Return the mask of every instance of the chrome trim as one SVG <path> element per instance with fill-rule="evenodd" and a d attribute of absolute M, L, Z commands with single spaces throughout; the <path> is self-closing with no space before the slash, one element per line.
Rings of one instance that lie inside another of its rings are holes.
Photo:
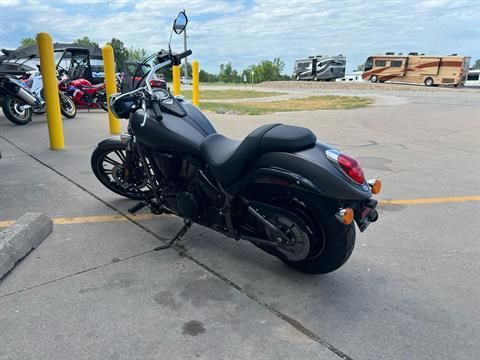
<path fill-rule="evenodd" d="M 336 220 L 345 225 L 344 220 L 343 218 L 345 213 L 347 209 L 343 208 L 341 208 L 336 214 L 335 212 L 335 216 Z"/>
<path fill-rule="evenodd" d="M 325 151 L 325 154 L 328 159 L 338 165 L 338 158 L 341 153 L 339 151 L 331 149 Z"/>
<path fill-rule="evenodd" d="M 131 141 L 132 137 L 133 136 L 127 133 L 123 133 L 121 134 L 120 135 L 120 141 L 125 144 L 126 143 L 130 141 Z"/>

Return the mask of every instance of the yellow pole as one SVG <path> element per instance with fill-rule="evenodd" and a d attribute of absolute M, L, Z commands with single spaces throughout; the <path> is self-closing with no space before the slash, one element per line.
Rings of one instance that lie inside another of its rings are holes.
<path fill-rule="evenodd" d="M 37 34 L 37 42 L 39 51 L 41 71 L 46 104 L 47 120 L 51 150 L 57 150 L 64 149 L 64 137 L 62 119 L 60 109 L 60 105 L 58 88 L 58 84 L 56 76 L 56 67 L 54 59 L 54 50 L 51 36 L 48 33 L 42 32 Z"/>
<path fill-rule="evenodd" d="M 177 64 L 175 67 L 174 65 L 172 69 L 173 77 L 173 94 L 176 95 L 180 95 L 181 90 L 180 77 L 180 68 Z"/>
<path fill-rule="evenodd" d="M 192 101 L 195 106 L 199 107 L 199 64 L 197 60 L 192 61 L 192 87 L 193 85 L 192 94 Z"/>
<path fill-rule="evenodd" d="M 104 45 L 102 51 L 104 66 L 105 79 L 106 89 L 106 96 L 108 108 L 109 124 L 109 129 L 111 134 L 121 134 L 121 125 L 119 120 L 113 114 L 110 109 L 110 104 L 109 100 L 111 96 L 117 92 L 116 85 L 115 70 L 114 55 L 113 48 L 109 45 Z"/>

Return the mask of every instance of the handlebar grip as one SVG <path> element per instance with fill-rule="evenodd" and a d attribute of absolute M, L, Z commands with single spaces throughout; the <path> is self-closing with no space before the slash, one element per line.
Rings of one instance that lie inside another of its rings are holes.
<path fill-rule="evenodd" d="M 180 65 L 181 63 L 181 59 L 182 59 L 192 54 L 192 50 L 186 50 L 188 51 L 171 56 L 173 57 L 172 62 L 173 65 Z"/>
<path fill-rule="evenodd" d="M 181 59 L 188 56 L 192 54 L 192 50 L 188 50 L 182 53 L 176 55 Z"/>

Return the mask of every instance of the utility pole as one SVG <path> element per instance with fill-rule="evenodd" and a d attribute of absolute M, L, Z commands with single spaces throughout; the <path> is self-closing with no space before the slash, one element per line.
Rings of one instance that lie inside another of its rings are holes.
<path fill-rule="evenodd" d="M 188 74 L 188 62 L 187 58 L 189 57 L 185 57 L 184 66 L 185 66 L 184 73 L 185 81 L 187 84 Z M 187 30 L 185 27 L 184 34 L 184 51 L 187 51 Z M 185 12 L 185 8 L 183 11 Z"/>

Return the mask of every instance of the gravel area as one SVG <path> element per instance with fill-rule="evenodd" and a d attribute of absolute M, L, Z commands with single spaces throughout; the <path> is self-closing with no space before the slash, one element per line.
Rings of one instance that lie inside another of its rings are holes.
<path fill-rule="evenodd" d="M 458 87 L 460 88 L 448 87 L 427 87 L 423 85 L 411 85 L 387 83 L 378 83 L 360 82 L 356 83 L 352 82 L 322 82 L 300 81 L 271 81 L 267 82 L 264 82 L 257 85 L 258 87 L 280 89 L 319 89 L 342 90 L 376 90 L 399 91 L 439 92 L 475 92 L 480 93 L 480 88 Z"/>

